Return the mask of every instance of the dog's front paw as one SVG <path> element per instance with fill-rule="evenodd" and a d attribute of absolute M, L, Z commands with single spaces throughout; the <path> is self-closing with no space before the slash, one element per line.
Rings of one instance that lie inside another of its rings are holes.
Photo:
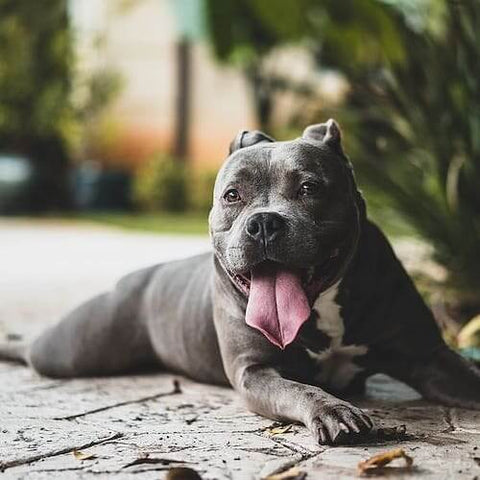
<path fill-rule="evenodd" d="M 372 429 L 373 425 L 369 416 L 360 409 L 346 402 L 339 401 L 335 403 L 325 402 L 320 402 L 315 408 L 311 417 L 305 424 L 310 430 L 319 444 L 350 443 Z"/>

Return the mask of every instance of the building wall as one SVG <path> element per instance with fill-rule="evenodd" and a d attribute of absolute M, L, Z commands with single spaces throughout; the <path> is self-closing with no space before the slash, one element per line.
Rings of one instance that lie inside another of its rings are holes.
<path fill-rule="evenodd" d="M 71 0 L 72 19 L 77 32 L 80 67 L 87 73 L 99 68 L 107 68 L 118 72 L 123 80 L 123 89 L 108 114 L 108 120 L 116 125 L 115 151 L 114 156 L 126 156 L 129 163 L 136 164 L 155 150 L 171 151 L 175 133 L 175 103 L 177 92 L 175 46 L 180 34 L 170 0 L 139 0 L 121 9 L 119 0 Z M 229 143 L 239 129 L 255 127 L 255 120 L 245 81 L 239 72 L 218 64 L 213 57 L 206 39 L 196 39 L 192 49 L 191 107 L 190 111 L 191 129 L 189 156 L 194 164 L 215 166 L 219 164 L 225 156 Z"/>

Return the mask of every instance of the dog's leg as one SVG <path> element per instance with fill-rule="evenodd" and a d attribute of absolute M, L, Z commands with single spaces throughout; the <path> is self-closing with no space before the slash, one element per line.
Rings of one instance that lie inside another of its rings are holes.
<path fill-rule="evenodd" d="M 385 237 L 374 225 L 369 224 L 366 233 L 370 247 L 363 252 L 364 261 L 373 262 L 372 267 L 377 274 L 370 278 L 369 290 L 375 292 L 363 307 L 368 317 L 368 328 L 358 342 L 369 344 L 368 360 L 374 370 L 381 371 L 401 380 L 418 390 L 425 398 L 448 405 L 470 408 L 480 408 L 480 374 L 478 369 L 447 347 L 443 340 L 432 313 L 424 302 L 412 281 L 397 258 Z M 367 271 L 365 264 L 358 271 L 357 275 Z M 361 278 L 357 276 L 355 284 L 360 285 Z"/>
<path fill-rule="evenodd" d="M 149 340 L 146 326 L 143 318 L 141 305 L 143 288 L 150 275 L 150 269 L 132 274 L 121 280 L 113 292 L 100 295 L 85 303 L 69 314 L 57 325 L 43 333 L 29 348 L 26 353 L 26 359 L 36 371 L 43 375 L 54 377 L 71 377 L 114 374 L 121 373 L 155 363 L 155 356 Z"/>
<path fill-rule="evenodd" d="M 372 422 L 366 413 L 351 404 L 325 392 L 321 388 L 303 384 L 289 379 L 283 378 L 280 372 L 280 367 L 252 364 L 241 366 L 233 377 L 234 387 L 243 397 L 250 409 L 269 418 L 294 421 L 303 423 L 312 433 L 317 442 L 327 444 L 341 442 L 348 436 L 368 432 L 372 427 Z"/>
<path fill-rule="evenodd" d="M 408 368 L 400 370 L 396 376 L 420 392 L 426 399 L 449 406 L 464 408 L 480 409 L 480 370 L 461 356 L 444 345 L 432 354 L 430 358 L 410 364 Z"/>
<path fill-rule="evenodd" d="M 326 444 L 342 442 L 346 436 L 352 436 L 369 431 L 372 427 L 372 422 L 362 410 L 325 392 L 321 388 L 300 383 L 281 375 L 292 366 L 288 354 L 273 346 L 259 333 L 247 326 L 242 318 L 233 318 L 225 312 L 223 314 L 217 311 L 215 320 L 224 366 L 230 382 L 243 398 L 251 410 L 272 419 L 288 420 L 302 423 L 310 429 L 318 443 Z"/>

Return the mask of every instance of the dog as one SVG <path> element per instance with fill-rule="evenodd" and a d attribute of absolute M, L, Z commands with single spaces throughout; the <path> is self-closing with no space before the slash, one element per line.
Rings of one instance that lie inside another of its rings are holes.
<path fill-rule="evenodd" d="M 197 381 L 232 386 L 253 411 L 270 418 L 304 423 L 321 445 L 356 440 L 372 428 L 372 421 L 366 413 L 340 397 L 364 391 L 366 377 L 381 372 L 407 383 L 429 400 L 452 406 L 480 409 L 480 371 L 446 346 L 431 313 L 379 228 L 367 218 L 364 199 L 357 187 L 351 165 L 343 150 L 340 128 L 333 119 L 325 123 L 309 126 L 297 140 L 279 142 L 259 131 L 241 131 L 230 145 L 230 152 L 217 177 L 209 223 L 213 252 L 140 270 L 121 279 L 113 291 L 99 295 L 76 309 L 29 345 L 7 343 L 0 348 L 1 358 L 24 362 L 43 375 L 54 377 L 72 377 L 113 375 L 149 367 L 181 373 Z"/>

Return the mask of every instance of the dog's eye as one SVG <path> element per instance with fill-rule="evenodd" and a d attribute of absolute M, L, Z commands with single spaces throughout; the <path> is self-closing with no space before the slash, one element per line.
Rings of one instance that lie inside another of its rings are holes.
<path fill-rule="evenodd" d="M 318 184 L 311 182 L 305 182 L 301 184 L 298 194 L 301 197 L 306 196 L 310 196 L 314 195 L 319 192 L 319 188 Z"/>
<path fill-rule="evenodd" d="M 235 203 L 241 200 L 241 198 L 239 192 L 235 189 L 228 189 L 230 190 L 226 191 L 223 197 L 226 202 L 231 203 Z"/>

